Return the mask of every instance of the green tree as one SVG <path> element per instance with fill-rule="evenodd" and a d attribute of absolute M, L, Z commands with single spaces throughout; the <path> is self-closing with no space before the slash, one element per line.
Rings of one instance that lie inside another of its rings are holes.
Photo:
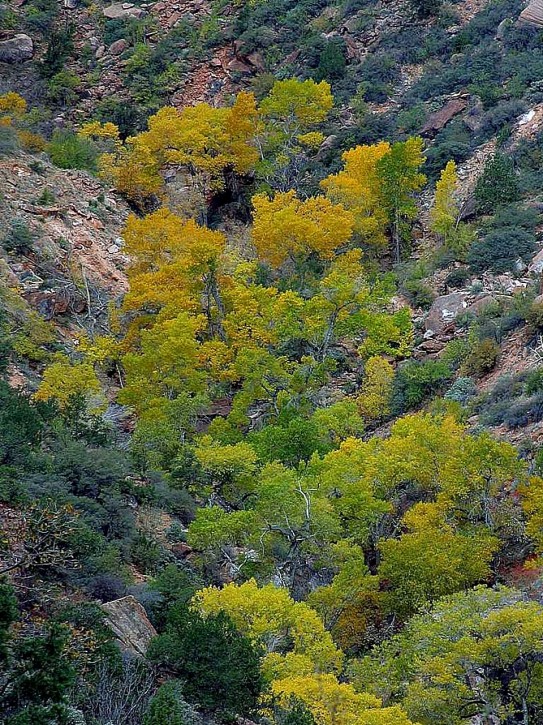
<path fill-rule="evenodd" d="M 185 604 L 173 605 L 168 615 L 165 631 L 152 642 L 148 655 L 150 659 L 171 669 L 184 683 L 184 693 L 188 701 L 198 703 L 202 710 L 226 717 L 250 715 L 256 708 L 262 685 L 259 654 L 248 638 L 237 629 L 225 613 L 203 617 L 196 612 L 187 610 Z"/>
<path fill-rule="evenodd" d="M 143 725 L 197 725 L 202 721 L 195 709 L 184 700 L 183 695 L 183 688 L 181 682 L 174 680 L 170 680 L 161 686 L 157 691 L 151 700 L 148 711 L 144 718 Z"/>
<path fill-rule="evenodd" d="M 381 184 L 382 203 L 388 214 L 389 224 L 392 236 L 393 246 L 396 262 L 401 262 L 401 241 L 407 237 L 407 223 L 416 217 L 417 211 L 414 194 L 421 189 L 426 181 L 426 177 L 420 170 L 425 160 L 423 153 L 423 139 L 414 137 L 404 142 L 397 142 L 392 145 L 389 152 L 382 157 L 377 163 L 378 172 Z"/>
<path fill-rule="evenodd" d="M 478 210 L 483 213 L 490 213 L 497 209 L 498 205 L 500 206 L 519 200 L 519 187 L 513 162 L 509 156 L 498 153 L 487 161 L 482 174 L 477 182 L 474 193 Z"/>

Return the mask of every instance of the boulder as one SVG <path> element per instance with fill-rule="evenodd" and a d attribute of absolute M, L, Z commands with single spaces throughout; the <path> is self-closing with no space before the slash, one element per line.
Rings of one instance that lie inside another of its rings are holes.
<path fill-rule="evenodd" d="M 0 62 L 12 64 L 23 62 L 32 58 L 34 50 L 32 38 L 25 34 L 18 34 L 5 40 L 0 40 Z"/>
<path fill-rule="evenodd" d="M 103 604 L 102 607 L 106 614 L 106 622 L 115 635 L 122 650 L 141 657 L 145 656 L 148 647 L 151 640 L 157 633 L 147 616 L 144 607 L 130 594 L 125 597 Z"/>
<path fill-rule="evenodd" d="M 468 295 L 463 292 L 455 292 L 447 295 L 441 296 L 435 299 L 431 307 L 425 322 L 425 326 L 426 330 L 430 330 L 437 334 L 441 332 L 462 312 L 467 308 L 466 299 Z"/>
<path fill-rule="evenodd" d="M 432 114 L 428 119 L 421 130 L 422 134 L 436 133 L 442 129 L 457 115 L 467 108 L 467 100 L 460 98 L 450 100 L 443 108 Z"/>
<path fill-rule="evenodd" d="M 541 274 L 543 271 L 543 250 L 540 250 L 535 256 L 532 260 L 529 267 L 529 272 L 536 274 Z"/>
<path fill-rule="evenodd" d="M 110 45 L 109 50 L 109 54 L 117 56 L 124 52 L 128 47 L 128 42 L 124 39 L 120 39 L 115 41 Z"/>
<path fill-rule="evenodd" d="M 138 18 L 145 12 L 141 8 L 135 7 L 124 7 L 125 4 L 119 3 L 115 3 L 103 9 L 103 14 L 105 17 L 110 19 L 127 18 L 132 16 Z"/>

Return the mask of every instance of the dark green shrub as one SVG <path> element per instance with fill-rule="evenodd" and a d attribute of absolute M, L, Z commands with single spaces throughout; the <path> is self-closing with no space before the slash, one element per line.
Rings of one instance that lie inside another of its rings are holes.
<path fill-rule="evenodd" d="M 340 78 L 344 75 L 346 64 L 346 50 L 344 41 L 341 39 L 332 39 L 326 43 L 325 47 L 320 55 L 319 62 L 315 76 L 315 80 L 318 81 L 325 79 L 331 81 Z"/>
<path fill-rule="evenodd" d="M 409 3 L 420 18 L 427 18 L 438 13 L 442 4 L 442 0 L 408 0 Z"/>
<path fill-rule="evenodd" d="M 445 280 L 445 284 L 447 288 L 454 289 L 458 289 L 464 287 L 469 280 L 471 276 L 469 269 L 466 267 L 458 267 L 451 271 Z"/>
<path fill-rule="evenodd" d="M 543 330 L 543 302 L 539 301 L 540 302 L 533 302 L 527 314 L 526 319 L 527 324 L 535 331 L 539 331 Z"/>
<path fill-rule="evenodd" d="M 16 130 L 10 126 L 0 124 L 0 157 L 11 155 L 17 152 L 20 148 Z"/>
<path fill-rule="evenodd" d="M 489 270 L 496 273 L 502 273 L 508 271 L 514 271 L 517 260 L 520 259 L 526 262 L 530 260 L 535 250 L 536 242 L 534 235 L 520 228 L 509 227 L 488 233 L 484 237 L 473 242 L 468 252 L 467 259 L 471 269 L 475 272 L 481 272 Z"/>
<path fill-rule="evenodd" d="M 487 338 L 475 344 L 469 354 L 464 363 L 464 369 L 468 374 L 476 376 L 481 376 L 491 371 L 496 365 L 500 352 L 500 346 L 493 340 Z"/>
<path fill-rule="evenodd" d="M 80 136 L 70 131 L 60 130 L 55 130 L 52 138 L 46 149 L 53 163 L 60 168 L 69 169 L 84 169 L 93 172 L 97 171 L 97 162 L 98 152 L 96 146 L 88 139 Z"/>
<path fill-rule="evenodd" d="M 532 395 L 539 392 L 543 392 L 543 368 L 539 368 L 529 372 L 526 377 L 525 384 L 525 393 L 528 395 Z"/>
<path fill-rule="evenodd" d="M 52 31 L 49 36 L 49 41 L 44 55 L 41 61 L 40 70 L 43 77 L 48 78 L 52 77 L 64 69 L 67 60 L 74 50 L 74 42 L 75 24 L 69 24 L 61 28 Z"/>
<path fill-rule="evenodd" d="M 431 288 L 422 281 L 417 279 L 412 279 L 407 281 L 402 285 L 401 290 L 406 295 L 413 306 L 421 308 L 425 310 L 429 309 L 434 301 L 435 295 Z"/>
<path fill-rule="evenodd" d="M 220 713 L 222 717 L 247 716 L 256 708 L 262 685 L 259 654 L 247 637 L 237 630 L 229 618 L 223 612 L 216 616 L 201 617 L 198 613 L 187 610 L 184 605 L 176 605 L 170 610 L 165 631 L 152 642 L 148 652 L 149 659 L 167 667 L 184 682 L 183 692 L 188 701 L 197 703 L 204 712 Z"/>
<path fill-rule="evenodd" d="M 450 367 L 444 362 L 437 360 L 429 360 L 424 362 L 408 361 L 398 369 L 394 381 L 392 401 L 392 408 L 395 415 L 401 414 L 419 406 L 425 399 L 439 392 L 447 381 L 451 379 L 452 375 Z"/>
<path fill-rule="evenodd" d="M 143 720 L 143 725 L 198 725 L 202 720 L 195 709 L 184 700 L 182 683 L 176 680 L 170 680 L 162 685 L 151 699 L 148 711 Z"/>
<path fill-rule="evenodd" d="M 474 193 L 478 211 L 488 214 L 498 207 L 517 201 L 519 197 L 519 186 L 513 162 L 509 157 L 502 154 L 497 154 L 488 161 L 481 176 L 477 182 Z"/>
<path fill-rule="evenodd" d="M 15 219 L 11 224 L 8 231 L 1 241 L 1 245 L 9 252 L 14 252 L 20 254 L 24 254 L 30 251 L 35 240 L 36 236 L 29 228 L 27 224 L 22 219 Z"/>

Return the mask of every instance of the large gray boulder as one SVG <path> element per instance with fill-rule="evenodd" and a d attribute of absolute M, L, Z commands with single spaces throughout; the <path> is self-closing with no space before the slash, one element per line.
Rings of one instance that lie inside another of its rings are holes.
<path fill-rule="evenodd" d="M 32 38 L 25 34 L 18 34 L 5 40 L 0 40 L 0 62 L 12 64 L 23 62 L 32 58 L 34 50 Z"/>
<path fill-rule="evenodd" d="M 103 9 L 103 15 L 109 19 L 116 19 L 132 17 L 139 18 L 144 13 L 143 9 L 135 6 L 130 3 L 114 3 Z"/>
<path fill-rule="evenodd" d="M 157 633 L 147 616 L 144 608 L 132 595 L 125 597 L 103 604 L 102 607 L 106 614 L 106 622 L 115 635 L 122 650 L 139 657 L 144 657 L 151 640 Z"/>
<path fill-rule="evenodd" d="M 431 307 L 425 322 L 425 327 L 427 331 L 436 334 L 440 333 L 462 312 L 467 308 L 466 299 L 468 295 L 463 292 L 454 292 L 447 295 L 441 296 L 435 299 Z"/>

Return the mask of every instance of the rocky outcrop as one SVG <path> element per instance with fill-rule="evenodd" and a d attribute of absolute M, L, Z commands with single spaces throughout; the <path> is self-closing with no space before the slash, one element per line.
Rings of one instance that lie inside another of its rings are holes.
<path fill-rule="evenodd" d="M 532 0 L 522 12 L 519 19 L 523 22 L 538 26 L 543 26 L 543 0 Z"/>
<path fill-rule="evenodd" d="M 116 19 L 132 17 L 140 18 L 145 11 L 141 8 L 137 7 L 130 3 L 115 3 L 103 9 L 103 15 L 109 19 Z"/>
<path fill-rule="evenodd" d="M 456 98 L 451 100 L 442 108 L 430 116 L 421 130 L 421 134 L 432 134 L 438 132 L 443 128 L 457 115 L 467 108 L 467 100 L 463 98 Z"/>
<path fill-rule="evenodd" d="M 436 334 L 441 332 L 462 312 L 467 308 L 466 300 L 468 296 L 466 292 L 454 292 L 435 299 L 425 321 L 425 327 L 427 331 Z"/>
<path fill-rule="evenodd" d="M 33 57 L 34 49 L 32 38 L 25 34 L 17 34 L 12 37 L 0 41 L 0 62 L 14 64 L 26 61 Z"/>
<path fill-rule="evenodd" d="M 147 616 L 144 608 L 132 595 L 103 604 L 102 607 L 106 614 L 106 622 L 115 635 L 122 650 L 137 656 L 144 656 L 151 640 L 157 633 Z"/>

